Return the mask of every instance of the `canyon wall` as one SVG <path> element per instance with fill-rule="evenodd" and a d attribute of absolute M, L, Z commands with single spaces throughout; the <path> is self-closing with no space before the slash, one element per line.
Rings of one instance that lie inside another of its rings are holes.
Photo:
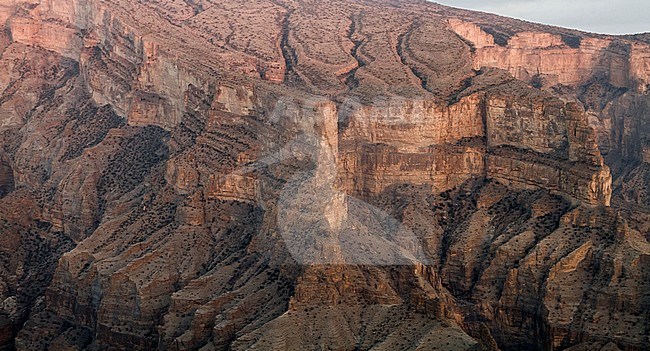
<path fill-rule="evenodd" d="M 0 274 L 0 343 L 22 350 L 107 348 L 150 349 L 309 349 L 317 345 L 343 349 L 549 350 L 575 348 L 647 350 L 648 243 L 644 230 L 648 153 L 647 123 L 648 45 L 630 39 L 572 33 L 506 19 L 487 26 L 481 16 L 436 5 L 405 1 L 399 7 L 355 2 L 265 1 L 214 3 L 210 1 L 44 0 L 0 5 L 0 20 L 8 29 L 0 35 L 0 224 L 2 228 Z"/>
<path fill-rule="evenodd" d="M 474 68 L 479 69 L 483 67 L 497 67 L 509 71 L 514 77 L 526 81 L 541 77 L 548 86 L 559 84 L 574 86 L 583 83 L 597 71 L 605 73 L 609 82 L 616 87 L 629 87 L 637 91 L 646 91 L 649 82 L 646 68 L 650 63 L 647 53 L 647 46 L 606 37 L 582 37 L 575 35 L 532 32 L 520 32 L 513 35 L 501 45 L 495 43 L 494 38 L 479 26 L 459 20 L 449 20 L 450 26 L 456 33 L 472 43 L 475 49 L 473 56 Z"/>
<path fill-rule="evenodd" d="M 343 187 L 352 193 L 361 195 L 378 194 L 389 186 L 404 183 L 430 185 L 436 191 L 443 191 L 456 187 L 471 178 L 485 177 L 524 187 L 539 187 L 561 193 L 589 204 L 609 206 L 611 199 L 611 177 L 597 147 L 593 129 L 589 127 L 586 113 L 576 105 L 546 96 L 513 98 L 512 94 L 495 93 L 469 95 L 450 107 L 423 108 L 427 102 L 397 101 L 396 106 L 361 108 L 349 118 L 341 137 L 341 166 Z"/>
<path fill-rule="evenodd" d="M 550 125 L 533 125 L 542 121 L 540 113 L 521 118 L 519 106 L 508 107 L 507 111 L 516 111 L 513 117 L 528 124 L 512 125 L 512 118 L 507 118 L 500 109 L 505 102 L 488 101 L 487 120 L 483 122 L 481 97 L 477 95 L 464 98 L 453 106 L 445 107 L 432 102 L 415 100 L 389 100 L 389 107 L 377 103 L 370 107 L 361 107 L 360 116 L 346 116 L 353 125 L 347 128 L 342 143 L 357 149 L 342 161 L 341 168 L 350 174 L 341 178 L 360 177 L 364 180 L 346 182 L 356 184 L 343 186 L 355 192 L 377 193 L 386 187 L 401 182 L 424 182 L 442 190 L 459 185 L 468 178 L 487 174 L 482 148 L 462 146 L 438 147 L 476 137 L 487 137 L 489 147 L 507 143 L 519 148 L 518 141 L 527 133 L 525 149 L 552 154 L 560 152 L 568 135 L 561 123 L 557 125 L 560 130 L 552 130 Z M 126 118 L 128 125 L 156 125 L 169 129 L 178 125 L 185 111 L 184 94 L 190 87 L 205 88 L 209 83 L 201 82 L 190 73 L 179 66 L 175 59 L 160 49 L 160 44 L 136 32 L 97 3 L 80 2 L 63 5 L 36 6 L 31 17 L 12 19 L 9 24 L 13 39 L 17 42 L 35 44 L 81 61 L 81 72 L 97 104 L 110 103 L 119 114 Z M 582 176 L 582 181 L 568 181 L 571 185 L 548 185 L 554 190 L 561 191 L 591 203 L 608 203 L 608 185 L 590 184 L 595 181 L 608 181 L 606 176 Z M 513 50 L 551 47 L 562 41 L 548 34 L 512 37 L 511 44 Z M 89 28 L 93 29 L 82 40 L 73 29 L 55 30 L 61 23 L 73 23 L 80 29 Z M 536 141 L 529 136 L 546 138 L 549 133 L 555 133 L 555 146 L 544 140 Z M 545 185 L 546 181 L 526 181 L 523 177 L 519 184 Z M 74 39 L 56 40 L 49 33 L 68 33 L 64 37 Z M 48 23 L 53 29 L 40 33 L 41 23 Z M 521 135 L 497 136 L 501 130 L 511 134 L 521 130 Z M 416 169 L 410 173 L 404 169 L 404 165 L 415 165 Z M 486 62 L 479 65 L 501 67 L 497 63 Z M 223 90 L 218 99 L 230 99 Z M 475 27 L 464 31 L 467 36 L 480 35 L 470 33 Z M 547 113 L 549 122 L 556 123 L 554 116 Z M 452 28 L 465 25 L 451 21 Z M 382 150 L 377 144 L 384 144 L 390 148 Z M 575 83 L 561 77 L 563 83 L 570 84 Z M 580 190 L 570 189 L 586 181 L 586 185 L 577 186 Z M 491 47 L 489 41 L 485 41 L 482 47 Z M 572 162 L 584 155 L 574 155 Z M 384 179 L 371 179 L 371 174 Z M 590 133 L 582 126 L 581 133 Z M 578 147 L 573 142 L 569 148 Z M 580 65 L 589 71 L 591 67 Z M 398 174 L 393 180 L 390 174 Z M 340 153 L 348 154 L 343 148 Z"/>

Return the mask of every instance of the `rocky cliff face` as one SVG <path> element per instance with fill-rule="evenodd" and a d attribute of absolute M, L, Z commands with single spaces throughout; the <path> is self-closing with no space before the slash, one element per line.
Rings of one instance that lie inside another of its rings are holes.
<path fill-rule="evenodd" d="M 24 350 L 139 349 L 335 349 L 556 350 L 644 350 L 648 348 L 649 208 L 647 192 L 650 156 L 647 131 L 650 47 L 643 39 L 601 36 L 526 23 L 419 2 L 333 1 L 176 1 L 32 0 L 0 4 L 0 92 L 0 217 L 2 228 L 0 274 L 0 347 Z"/>

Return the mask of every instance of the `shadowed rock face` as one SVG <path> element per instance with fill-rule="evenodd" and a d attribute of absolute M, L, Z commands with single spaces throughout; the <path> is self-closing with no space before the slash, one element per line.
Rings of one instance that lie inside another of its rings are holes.
<path fill-rule="evenodd" d="M 649 129 L 650 46 L 643 36 L 612 37 L 554 28 L 417 1 L 368 1 L 56 0 L 22 0 L 0 4 L 0 274 L 0 348 L 24 350 L 196 349 L 207 350 L 561 350 L 648 350 L 650 274 Z"/>

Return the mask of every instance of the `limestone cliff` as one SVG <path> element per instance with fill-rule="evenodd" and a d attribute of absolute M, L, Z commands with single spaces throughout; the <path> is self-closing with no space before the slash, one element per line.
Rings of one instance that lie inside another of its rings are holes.
<path fill-rule="evenodd" d="M 552 350 L 561 349 L 644 350 L 648 348 L 648 295 L 650 146 L 648 140 L 650 45 L 638 38 L 605 36 L 543 26 L 416 1 L 355 1 L 266 0 L 221 2 L 208 0 L 21 0 L 0 3 L 0 177 L 0 347 L 23 350 L 142 349 L 262 350 L 328 348 L 339 350 Z"/>

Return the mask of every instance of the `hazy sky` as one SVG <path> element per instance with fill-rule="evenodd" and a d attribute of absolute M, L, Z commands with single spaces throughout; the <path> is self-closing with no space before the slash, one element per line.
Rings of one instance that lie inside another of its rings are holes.
<path fill-rule="evenodd" d="M 591 32 L 614 34 L 624 34 L 650 32 L 650 0 L 433 0 L 439 3 L 451 6 L 488 12 L 543 23 L 584 30 Z"/>

